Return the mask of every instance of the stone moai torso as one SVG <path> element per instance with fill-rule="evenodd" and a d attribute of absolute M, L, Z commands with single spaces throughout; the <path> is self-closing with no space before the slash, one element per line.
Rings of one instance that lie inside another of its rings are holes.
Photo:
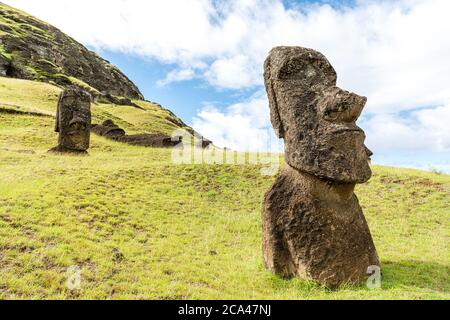
<path fill-rule="evenodd" d="M 59 133 L 58 146 L 49 151 L 58 152 L 86 153 L 90 144 L 91 114 L 90 106 L 91 102 L 91 97 L 89 93 L 77 87 L 73 86 L 64 90 L 60 95 L 57 108 L 55 127 L 55 131 Z"/>
<path fill-rule="evenodd" d="M 285 141 L 286 166 L 265 196 L 263 212 L 263 251 L 266 268 L 283 277 L 298 277 L 315 281 L 330 287 L 358 283 L 367 278 L 368 267 L 379 266 L 379 259 L 366 221 L 354 191 L 356 183 L 366 183 L 372 175 L 369 164 L 371 153 L 364 144 L 366 134 L 355 124 L 366 103 L 367 99 L 336 87 L 337 76 L 335 70 L 323 55 L 313 50 L 300 47 L 276 47 L 271 52 L 265 63 L 264 77 L 270 105 L 272 123 L 277 135 Z"/>

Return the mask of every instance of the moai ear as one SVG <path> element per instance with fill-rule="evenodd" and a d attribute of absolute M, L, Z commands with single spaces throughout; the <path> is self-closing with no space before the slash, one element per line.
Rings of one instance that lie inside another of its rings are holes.
<path fill-rule="evenodd" d="M 269 101 L 270 113 L 272 125 L 277 136 L 281 139 L 283 139 L 285 134 L 284 129 L 279 112 L 278 105 L 271 77 L 271 73 L 270 58 L 268 58 L 265 63 L 264 73 L 265 83 L 267 93 Z"/>
<path fill-rule="evenodd" d="M 276 134 L 280 139 L 284 139 L 284 135 L 285 135 L 284 129 L 279 112 L 278 106 L 274 90 L 273 89 L 272 82 L 269 87 L 270 91 L 270 93 L 268 93 L 270 110 L 271 120 L 274 130 Z"/>

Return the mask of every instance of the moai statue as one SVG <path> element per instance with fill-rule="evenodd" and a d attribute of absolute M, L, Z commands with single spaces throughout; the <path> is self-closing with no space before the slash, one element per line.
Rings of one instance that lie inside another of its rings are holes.
<path fill-rule="evenodd" d="M 59 133 L 58 146 L 50 150 L 50 152 L 56 152 L 65 153 L 63 152 L 86 154 L 90 143 L 91 115 L 90 107 L 91 101 L 91 97 L 89 93 L 75 86 L 71 86 L 64 90 L 60 95 L 57 108 L 55 127 L 55 131 Z"/>
<path fill-rule="evenodd" d="M 272 124 L 278 136 L 285 141 L 286 166 L 265 196 L 263 212 L 263 250 L 265 265 L 271 271 L 283 277 L 297 277 L 315 281 L 332 288 L 345 284 L 357 284 L 367 278 L 368 268 L 381 265 L 366 221 L 354 191 L 356 183 L 365 183 L 372 177 L 369 163 L 372 153 L 364 144 L 366 134 L 355 124 L 366 103 L 367 99 L 336 87 L 337 77 L 335 70 L 322 54 L 313 50 L 300 47 L 275 47 L 265 62 L 265 84 L 269 99 Z"/>

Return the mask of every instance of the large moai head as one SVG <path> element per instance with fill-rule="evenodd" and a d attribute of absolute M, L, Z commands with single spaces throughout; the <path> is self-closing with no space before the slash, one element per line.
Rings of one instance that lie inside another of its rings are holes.
<path fill-rule="evenodd" d="M 59 132 L 59 149 L 77 152 L 84 152 L 89 148 L 90 140 L 91 118 L 91 112 L 90 107 L 91 101 L 91 97 L 89 93 L 75 86 L 71 86 L 64 90 L 60 95 L 57 108 L 55 132 Z"/>
<path fill-rule="evenodd" d="M 341 183 L 363 183 L 369 180 L 371 176 L 371 170 L 369 164 L 371 153 L 364 144 L 365 138 L 364 132 L 356 125 L 356 121 L 360 115 L 366 103 L 367 99 L 336 87 L 337 77 L 336 72 L 324 55 L 314 50 L 300 47 L 275 47 L 271 52 L 265 63 L 264 77 L 270 105 L 272 123 L 277 135 L 285 140 L 286 161 L 292 167 L 301 171 L 329 180 Z"/>

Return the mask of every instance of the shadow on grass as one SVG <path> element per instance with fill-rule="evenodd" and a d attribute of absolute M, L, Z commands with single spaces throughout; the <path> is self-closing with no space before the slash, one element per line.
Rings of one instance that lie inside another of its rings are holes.
<path fill-rule="evenodd" d="M 450 284 L 448 280 L 450 277 L 450 265 L 446 265 L 432 262 L 414 261 L 384 261 L 382 264 L 382 290 L 408 288 L 425 289 L 442 293 L 446 293 L 450 292 Z M 364 284 L 352 286 L 343 286 L 338 289 L 329 289 L 316 283 L 299 279 L 284 279 L 272 274 L 267 276 L 274 289 L 282 291 L 294 287 L 305 292 L 310 292 L 319 290 L 323 293 L 335 293 L 343 290 L 362 291 L 368 290 Z"/>
<path fill-rule="evenodd" d="M 450 285 L 449 281 L 450 277 L 450 266 L 432 262 L 412 261 L 386 261 L 382 263 L 383 287 L 385 289 L 407 287 L 413 287 L 432 290 L 442 292 L 450 292 Z"/>

